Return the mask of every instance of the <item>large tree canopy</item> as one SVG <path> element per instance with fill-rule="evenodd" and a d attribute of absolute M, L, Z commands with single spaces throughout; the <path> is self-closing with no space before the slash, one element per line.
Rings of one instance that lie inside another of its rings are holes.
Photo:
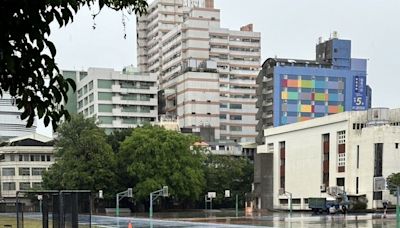
<path fill-rule="evenodd" d="M 62 103 L 68 100 L 67 93 L 71 86 L 75 91 L 75 84 L 73 80 L 63 78 L 55 61 L 56 51 L 55 45 L 49 40 L 50 30 L 50 23 L 56 21 L 62 27 L 73 21 L 74 16 L 82 6 L 88 5 L 89 6 L 98 5 L 100 10 L 105 6 L 117 10 L 127 10 L 136 14 L 141 14 L 145 12 L 147 5 L 146 0 L 66 0 L 62 1 L 52 0 L 3 0 L 0 5 L 0 96 L 5 92 L 9 92 L 11 96 L 16 97 L 16 104 L 19 109 L 24 109 L 20 119 L 27 119 L 27 126 L 31 126 L 36 115 L 40 118 L 44 118 L 44 122 L 46 126 L 51 122 L 55 130 L 61 117 L 69 118 L 69 114 Z M 49 79 L 49 83 L 45 83 L 45 78 Z"/>
<path fill-rule="evenodd" d="M 56 153 L 57 161 L 52 165 L 50 170 L 43 175 L 43 184 L 46 189 L 83 189 L 95 191 L 104 190 L 105 194 L 110 197 L 115 194 L 116 179 L 115 170 L 116 161 L 110 145 L 106 143 L 106 136 L 103 130 L 97 127 L 93 119 L 86 119 L 81 115 L 72 115 L 71 121 L 64 123 L 58 130 L 59 136 L 56 145 L 57 152 Z"/>
<path fill-rule="evenodd" d="M 119 174 L 125 177 L 127 187 L 134 186 L 134 199 L 142 202 L 148 199 L 149 193 L 159 189 L 165 185 L 169 186 L 169 191 L 174 201 L 184 202 L 188 202 L 197 200 L 203 191 L 205 181 L 202 168 L 203 155 L 200 148 L 193 147 L 194 142 L 198 139 L 193 136 L 182 134 L 174 131 L 170 131 L 160 127 L 145 126 L 134 129 L 132 135 L 126 138 L 122 144 L 118 156 L 119 167 L 123 173 Z"/>
<path fill-rule="evenodd" d="M 252 163 L 246 158 L 208 154 L 204 167 L 204 171 L 206 179 L 206 192 L 217 192 L 217 198 L 213 200 L 213 204 L 217 207 L 233 207 L 235 204 L 235 195 L 238 195 L 241 202 L 244 202 L 245 198 L 245 194 L 251 192 L 251 185 L 253 181 L 253 174 L 254 168 Z M 231 193 L 231 197 L 227 199 L 224 195 L 225 190 L 230 190 Z"/>

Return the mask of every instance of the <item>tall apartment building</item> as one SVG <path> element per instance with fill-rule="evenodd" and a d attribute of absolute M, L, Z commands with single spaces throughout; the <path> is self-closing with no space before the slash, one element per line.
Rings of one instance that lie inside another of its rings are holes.
<path fill-rule="evenodd" d="M 257 91 L 258 99 L 257 103 L 258 111 L 256 118 L 258 119 L 257 132 L 258 130 L 257 143 L 262 144 L 264 140 L 263 133 L 263 129 L 311 119 L 345 111 L 358 110 L 364 110 L 371 106 L 371 89 L 366 84 L 367 66 L 366 59 L 355 59 L 351 57 L 351 40 L 338 39 L 335 32 L 334 37 L 324 42 L 320 41 L 316 47 L 316 60 L 301 60 L 274 58 L 267 59 L 263 64 L 257 79 L 259 86 Z"/>
<path fill-rule="evenodd" d="M 26 121 L 20 119 L 21 112 L 23 111 L 19 110 L 15 104 L 15 100 L 7 93 L 3 93 L 2 97 L 0 97 L 0 142 L 5 141 L 12 138 L 25 135 L 36 131 L 36 120 L 31 128 L 26 128 Z"/>
<path fill-rule="evenodd" d="M 121 72 L 112 69 L 100 68 L 89 68 L 88 71 L 63 71 L 64 76 L 75 79 L 77 86 L 77 92 L 70 97 L 68 103 L 73 104 L 67 107 L 70 112 L 76 112 L 82 114 L 86 117 L 95 117 L 99 122 L 99 127 L 104 128 L 107 134 L 114 130 L 135 127 L 144 123 L 155 122 L 158 116 L 157 105 L 157 78 L 155 74 L 140 73 L 135 69 L 131 67 L 127 67 Z"/>
<path fill-rule="evenodd" d="M 180 0 L 156 0 L 149 7 L 147 15 L 138 18 L 137 22 L 138 44 L 138 64 L 141 71 L 157 73 L 164 103 L 166 107 L 161 107 L 162 113 L 170 118 L 177 118 L 180 127 L 191 128 L 195 133 L 210 128 L 214 139 L 242 141 L 254 141 L 255 136 L 256 114 L 255 101 L 256 79 L 260 63 L 260 33 L 254 32 L 251 24 L 243 27 L 238 31 L 231 30 L 220 27 L 220 10 L 214 8 L 213 0 L 184 1 Z"/>

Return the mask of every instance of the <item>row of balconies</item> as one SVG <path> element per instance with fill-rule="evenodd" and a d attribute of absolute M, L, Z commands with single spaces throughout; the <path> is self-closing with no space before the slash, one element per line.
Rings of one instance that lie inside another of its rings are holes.
<path fill-rule="evenodd" d="M 120 93 L 122 94 L 126 93 L 126 94 L 130 93 L 145 94 L 157 94 L 158 89 L 156 86 L 152 86 L 148 88 L 146 87 L 142 88 L 138 87 L 132 88 L 121 88 L 121 86 L 119 85 L 112 85 L 112 89 L 111 87 L 112 92 L 116 93 Z"/>
<path fill-rule="evenodd" d="M 157 98 L 151 98 L 151 99 L 147 101 L 135 100 L 123 100 L 121 96 L 115 96 L 113 97 L 112 98 L 112 103 L 118 105 L 118 104 L 123 105 L 137 105 L 152 106 L 156 106 L 157 104 Z"/>
<path fill-rule="evenodd" d="M 158 113 L 157 110 L 150 110 L 150 112 L 136 111 L 123 112 L 123 109 L 121 108 L 113 108 L 112 111 L 113 116 L 119 116 L 136 117 L 157 117 Z"/>

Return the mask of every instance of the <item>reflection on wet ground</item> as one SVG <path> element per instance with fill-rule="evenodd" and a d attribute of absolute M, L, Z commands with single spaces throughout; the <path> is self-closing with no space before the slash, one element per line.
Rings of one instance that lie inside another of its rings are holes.
<path fill-rule="evenodd" d="M 211 211 L 204 211 L 200 210 L 196 211 L 175 212 L 155 213 L 155 219 L 151 220 L 147 218 L 148 214 L 132 214 L 126 217 L 117 218 L 112 216 L 92 216 L 92 227 L 101 228 L 127 228 L 130 221 L 134 227 L 198 227 L 273 227 L 296 228 L 313 228 L 322 227 L 337 228 L 342 227 L 371 228 L 383 228 L 396 227 L 395 215 L 390 213 L 386 219 L 382 219 L 382 214 L 362 214 L 336 215 L 324 215 L 314 216 L 309 213 L 294 213 L 290 216 L 286 213 L 272 213 L 245 215 L 241 212 L 237 218 L 234 211 L 221 211 L 217 210 Z M 32 218 L 40 220 L 41 215 L 37 213 L 27 213 L 23 216 L 27 218 Z M 79 219 L 82 224 L 87 224 L 89 220 L 89 216 L 80 214 Z M 13 213 L 7 216 L 15 216 Z"/>

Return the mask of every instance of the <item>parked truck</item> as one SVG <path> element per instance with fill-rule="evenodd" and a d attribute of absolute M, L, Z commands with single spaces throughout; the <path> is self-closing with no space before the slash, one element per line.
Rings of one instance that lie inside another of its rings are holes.
<path fill-rule="evenodd" d="M 338 199 L 334 200 L 328 200 L 324 197 L 313 197 L 308 199 L 308 203 L 309 207 L 313 212 L 315 214 L 323 214 L 321 213 L 333 214 L 337 213 L 339 211 L 343 213 L 346 213 L 348 208 L 349 202 L 346 194 L 343 194 L 339 200 Z"/>
<path fill-rule="evenodd" d="M 340 204 L 336 201 L 338 200 L 327 200 L 326 198 L 320 197 L 316 197 L 314 198 L 309 198 L 309 207 L 313 212 L 315 214 L 320 214 L 324 213 L 329 214 L 334 214 L 339 211 L 340 211 Z"/>

